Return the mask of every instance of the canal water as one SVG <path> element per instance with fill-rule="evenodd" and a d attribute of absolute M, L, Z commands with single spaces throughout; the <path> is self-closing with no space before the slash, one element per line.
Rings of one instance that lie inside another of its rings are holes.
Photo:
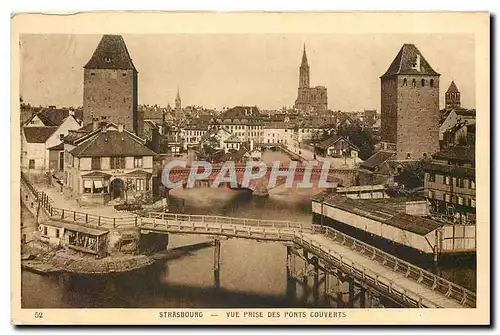
<path fill-rule="evenodd" d="M 296 291 L 287 289 L 286 270 L 286 246 L 275 242 L 261 242 L 238 239 L 221 240 L 221 258 L 219 282 L 215 280 L 213 270 L 214 248 L 206 248 L 177 259 L 159 262 L 151 267 L 130 274 L 101 276 L 43 276 L 22 270 L 22 308 L 195 308 L 266 307 L 345 307 L 348 289 L 346 285 L 335 285 L 334 281 L 330 279 L 330 290 L 336 293 L 337 298 L 328 300 L 322 298 L 314 300 L 311 287 L 304 289 L 298 284 Z M 253 218 L 287 220 L 311 224 L 311 203 L 309 198 L 315 191 L 309 190 L 299 193 L 279 188 L 271 190 L 269 197 L 255 197 L 248 190 L 212 189 L 205 188 L 171 191 L 172 210 L 192 214 L 219 215 Z M 475 264 L 460 263 L 459 265 L 443 266 L 438 270 L 440 275 L 468 288 L 475 290 L 476 275 Z M 170 238 L 169 248 L 207 240 L 206 236 L 174 236 Z M 27 226 L 33 218 L 22 208 L 23 221 Z"/>

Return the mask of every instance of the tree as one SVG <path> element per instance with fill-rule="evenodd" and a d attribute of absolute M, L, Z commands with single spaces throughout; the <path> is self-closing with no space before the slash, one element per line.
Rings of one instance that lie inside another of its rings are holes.
<path fill-rule="evenodd" d="M 364 160 L 368 159 L 374 153 L 375 139 L 373 133 L 371 129 L 367 127 L 363 127 L 359 122 L 353 122 L 348 124 L 344 123 L 339 125 L 337 129 L 337 134 L 340 136 L 344 136 L 348 137 L 350 142 L 359 148 L 359 157 Z"/>

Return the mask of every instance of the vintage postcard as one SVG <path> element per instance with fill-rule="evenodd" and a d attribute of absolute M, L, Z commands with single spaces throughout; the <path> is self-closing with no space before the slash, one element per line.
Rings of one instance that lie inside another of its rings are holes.
<path fill-rule="evenodd" d="M 368 324 L 490 324 L 490 270 L 489 79 L 490 18 L 488 13 L 360 13 L 221 13 L 97 12 L 73 14 L 16 14 L 12 16 L 12 205 L 11 232 L 12 323 L 25 325 L 78 324 L 250 325 L 267 324 L 351 325 Z"/>

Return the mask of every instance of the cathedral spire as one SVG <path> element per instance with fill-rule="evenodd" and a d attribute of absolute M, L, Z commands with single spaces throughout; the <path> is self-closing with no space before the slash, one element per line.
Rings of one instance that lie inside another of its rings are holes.
<path fill-rule="evenodd" d="M 304 42 L 303 53 L 301 66 L 306 67 L 308 66 L 308 62 L 307 58 L 306 49 L 305 43 Z"/>

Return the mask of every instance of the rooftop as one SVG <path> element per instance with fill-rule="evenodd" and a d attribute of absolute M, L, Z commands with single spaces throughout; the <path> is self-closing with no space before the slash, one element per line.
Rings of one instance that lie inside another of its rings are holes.
<path fill-rule="evenodd" d="M 414 44 L 404 44 L 398 53 L 386 72 L 382 76 L 382 78 L 387 77 L 394 75 L 427 75 L 440 76 L 430 65 L 418 49 Z"/>
<path fill-rule="evenodd" d="M 27 143 L 45 143 L 47 140 L 58 128 L 57 126 L 51 126 L 47 127 L 24 127 L 23 129 Z"/>
<path fill-rule="evenodd" d="M 395 157 L 396 153 L 392 151 L 390 151 L 380 150 L 375 153 L 365 161 L 361 163 L 360 162 L 360 167 L 365 168 L 371 170 L 375 169 L 383 163 L 391 158 Z"/>
<path fill-rule="evenodd" d="M 380 206 L 380 202 L 374 201 L 368 201 L 348 198 L 337 194 L 331 194 L 328 196 L 324 196 L 324 204 L 361 216 L 404 230 L 423 236 L 445 225 L 444 224 L 424 217 L 409 215 L 386 206 Z"/>
<path fill-rule="evenodd" d="M 125 130 L 121 131 L 113 130 L 102 131 L 102 130 L 85 140 L 72 150 L 71 154 L 77 157 L 106 157 L 129 156 L 154 156 L 157 154 L 146 147 L 140 138 L 133 134 Z"/>
<path fill-rule="evenodd" d="M 84 67 L 86 69 L 107 69 L 136 70 L 126 46 L 124 39 L 121 35 L 104 35 L 98 45 L 91 58 Z"/>

